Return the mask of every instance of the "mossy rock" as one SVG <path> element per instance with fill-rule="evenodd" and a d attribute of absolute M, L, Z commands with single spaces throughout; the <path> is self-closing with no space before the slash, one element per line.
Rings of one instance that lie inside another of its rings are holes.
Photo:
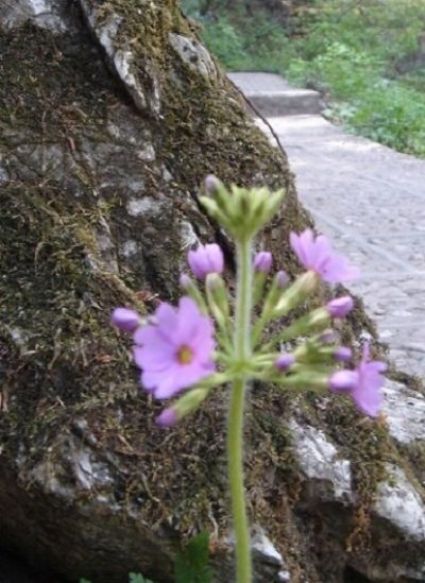
<path fill-rule="evenodd" d="M 32 562 L 76 581 L 81 575 L 95 581 L 122 582 L 129 571 L 139 571 L 159 582 L 172 581 L 173 559 L 180 546 L 197 531 L 208 530 L 215 542 L 212 557 L 219 581 L 230 580 L 231 556 L 224 448 L 227 395 L 220 389 L 204 409 L 172 431 L 159 431 L 153 422 L 159 407 L 137 388 L 137 374 L 131 364 L 128 343 L 109 326 L 110 311 L 117 305 L 133 305 L 143 312 L 153 311 L 158 299 L 176 300 L 178 276 L 184 267 L 187 248 L 197 241 L 219 240 L 227 253 L 229 281 L 232 277 L 233 249 L 223 232 L 202 213 L 196 197 L 204 176 L 213 171 L 226 182 L 286 189 L 286 200 L 272 225 L 262 234 L 260 243 L 273 251 L 278 268 L 284 267 L 293 275 L 297 268 L 287 245 L 289 231 L 311 225 L 309 216 L 299 205 L 285 155 L 270 145 L 247 115 L 240 96 L 201 45 L 175 3 L 140 0 L 74 1 L 46 0 L 46 11 L 37 16 L 36 2 L 16 0 L 0 17 L 0 184 L 0 381 L 0 500 L 2 520 L 2 544 L 20 552 Z M 348 567 L 370 575 L 364 556 L 378 573 L 384 573 L 387 559 L 397 552 L 400 577 L 419 568 L 415 557 L 424 541 L 412 541 L 396 524 L 378 517 L 374 504 L 390 467 L 402 467 L 420 496 L 411 460 L 425 460 L 420 439 L 411 448 L 398 446 L 391 438 L 384 421 L 375 424 L 360 417 L 346 400 L 309 395 L 295 401 L 271 387 L 254 387 L 247 412 L 247 486 L 252 521 L 263 527 L 285 560 L 293 581 L 342 581 Z M 293 438 L 294 421 L 300 429 L 298 445 L 316 428 L 350 466 L 349 492 L 338 498 L 331 475 L 310 476 Z M 374 330 L 360 304 L 342 334 L 354 346 L 361 332 Z M 263 558 L 257 562 L 258 581 L 270 582 L 284 564 L 267 565 Z"/>

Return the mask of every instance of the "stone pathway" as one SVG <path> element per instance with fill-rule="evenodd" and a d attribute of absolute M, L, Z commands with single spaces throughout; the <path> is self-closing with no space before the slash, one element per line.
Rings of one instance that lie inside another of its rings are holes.
<path fill-rule="evenodd" d="M 366 139 L 350 135 L 327 121 L 313 110 L 313 114 L 289 115 L 284 94 L 284 86 L 279 83 L 279 76 L 260 73 L 231 74 L 232 79 L 253 101 L 261 112 L 268 86 L 275 95 L 278 84 L 282 103 L 281 110 L 274 101 L 273 116 L 266 115 L 288 156 L 296 179 L 300 199 L 313 216 L 319 229 L 330 237 L 336 247 L 352 259 L 362 270 L 362 278 L 350 287 L 352 291 L 362 297 L 369 314 L 377 321 L 381 339 L 389 344 L 391 357 L 401 370 L 425 378 L 425 161 L 396 152 Z M 271 134 L 263 122 L 259 122 L 265 131 Z M 261 98 L 256 97 L 256 86 Z"/>

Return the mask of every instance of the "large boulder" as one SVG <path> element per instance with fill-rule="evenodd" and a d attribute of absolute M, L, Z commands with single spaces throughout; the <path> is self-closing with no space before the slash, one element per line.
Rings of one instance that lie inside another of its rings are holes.
<path fill-rule="evenodd" d="M 0 265 L 0 544 L 48 572 L 76 581 L 83 576 L 95 581 L 122 582 L 129 571 L 139 571 L 161 583 L 172 581 L 174 555 L 190 536 L 207 529 L 214 543 L 211 558 L 219 582 L 232 580 L 232 540 L 229 521 L 224 450 L 226 395 L 221 389 L 199 413 L 172 431 L 160 431 L 153 422 L 159 406 L 138 390 L 126 342 L 108 324 L 112 307 L 127 304 L 146 312 L 154 309 L 158 299 L 176 300 L 178 279 L 187 249 L 195 242 L 218 239 L 225 249 L 232 279 L 233 248 L 220 229 L 203 214 L 196 197 L 204 175 L 213 171 L 225 181 L 287 189 L 281 212 L 262 235 L 261 244 L 273 251 L 278 266 L 296 271 L 287 243 L 289 230 L 310 225 L 309 217 L 298 204 L 286 157 L 266 140 L 246 114 L 238 94 L 194 34 L 174 0 L 4 0 L 0 14 Z M 423 437 L 424 398 L 420 388 L 392 381 L 387 385 L 388 411 L 377 424 L 358 415 L 347 400 L 309 394 L 294 400 L 272 387 L 255 386 L 250 395 L 246 433 L 247 492 L 254 530 L 253 545 L 258 581 L 354 582 L 361 575 L 371 581 L 424 580 L 425 518 L 423 495 L 425 456 Z M 356 348 L 363 333 L 375 334 L 360 304 L 342 333 Z"/>

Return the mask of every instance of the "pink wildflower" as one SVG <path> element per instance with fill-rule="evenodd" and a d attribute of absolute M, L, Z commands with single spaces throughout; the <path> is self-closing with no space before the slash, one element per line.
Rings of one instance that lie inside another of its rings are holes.
<path fill-rule="evenodd" d="M 373 417 L 377 416 L 381 407 L 382 399 L 380 390 L 384 382 L 384 378 L 382 374 L 386 369 L 386 363 L 379 361 L 369 361 L 369 345 L 366 343 L 363 348 L 363 355 L 360 363 L 353 371 L 345 370 L 339 371 L 333 374 L 329 382 L 331 390 L 336 391 L 348 391 L 356 405 L 363 413 Z"/>
<path fill-rule="evenodd" d="M 346 258 L 334 252 L 327 237 L 320 235 L 315 237 L 312 230 L 308 229 L 299 234 L 291 233 L 290 238 L 290 243 L 292 249 L 303 266 L 308 270 L 314 271 L 325 281 L 331 283 L 337 283 L 354 279 L 358 276 L 358 270 L 350 265 Z"/>
<path fill-rule="evenodd" d="M 135 343 L 134 352 L 135 363 L 142 369 L 141 381 L 144 387 L 158 399 L 167 399 L 204 378 L 214 372 L 213 351 L 215 347 L 213 323 L 207 316 L 202 315 L 194 301 L 188 297 L 182 297 L 177 309 L 167 303 L 163 303 L 157 308 L 154 318 L 154 324 L 150 324 L 139 329 L 134 336 Z"/>

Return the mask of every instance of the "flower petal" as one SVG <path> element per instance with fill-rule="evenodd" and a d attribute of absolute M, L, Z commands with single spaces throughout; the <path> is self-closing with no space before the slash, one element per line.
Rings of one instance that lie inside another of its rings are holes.
<path fill-rule="evenodd" d="M 153 393 L 157 399 L 167 399 L 209 375 L 216 369 L 212 357 L 215 344 L 213 335 L 214 329 L 212 322 L 207 316 L 202 315 L 196 303 L 189 297 L 182 297 L 177 309 L 167 304 L 162 304 L 156 313 L 156 324 L 150 324 L 137 331 L 135 335 L 134 359 L 136 363 L 142 370 L 141 381 L 145 389 Z M 189 348 L 192 353 L 186 362 L 180 362 L 178 355 L 182 348 Z"/>
<path fill-rule="evenodd" d="M 189 297 L 182 297 L 179 302 L 178 325 L 174 333 L 175 335 L 175 341 L 179 344 L 186 344 L 193 347 L 195 338 L 199 340 L 199 336 L 206 335 L 212 336 L 213 332 L 213 328 L 210 319 L 206 316 L 202 315 L 196 303 Z"/>
<path fill-rule="evenodd" d="M 366 385 L 368 386 L 362 386 L 357 388 L 352 391 L 352 397 L 356 404 L 359 409 L 366 414 L 372 417 L 376 417 L 380 410 L 382 403 L 382 396 L 378 386 Z"/>
<path fill-rule="evenodd" d="M 134 361 L 138 367 L 144 370 L 149 370 L 156 371 L 163 370 L 173 365 L 177 360 L 175 351 L 172 346 L 167 345 L 167 349 L 156 345 L 154 346 L 134 346 L 133 351 Z"/>
<path fill-rule="evenodd" d="M 178 314 L 176 308 L 166 302 L 162 302 L 157 309 L 155 313 L 155 317 L 157 322 L 158 330 L 159 334 L 169 341 L 173 342 L 175 330 L 178 324 Z"/>

